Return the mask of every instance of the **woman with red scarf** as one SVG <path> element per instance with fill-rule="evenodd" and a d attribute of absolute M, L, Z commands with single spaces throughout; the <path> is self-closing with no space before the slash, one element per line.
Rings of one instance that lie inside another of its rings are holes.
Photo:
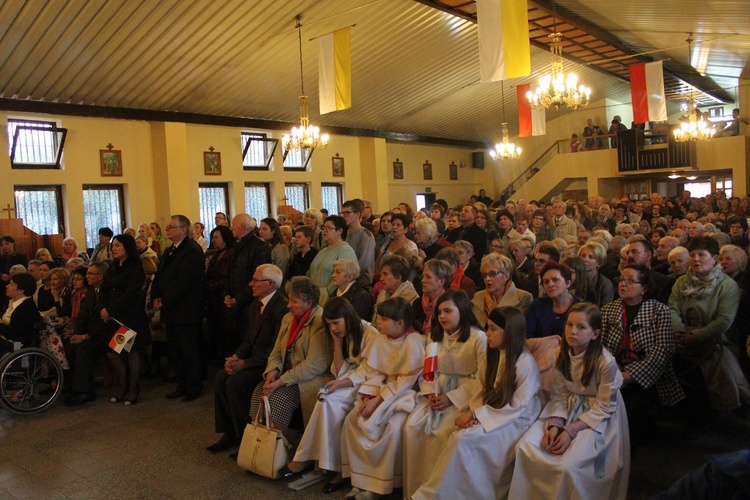
<path fill-rule="evenodd" d="M 294 444 L 298 442 L 303 429 L 291 429 L 292 418 L 296 410 L 301 406 L 304 425 L 308 421 L 316 403 L 319 388 L 332 378 L 329 369 L 332 362 L 333 352 L 331 337 L 327 334 L 322 315 L 323 310 L 318 304 L 321 289 L 310 279 L 302 276 L 293 277 L 290 283 L 288 308 L 290 312 L 283 318 L 276 342 L 270 354 L 264 375 L 265 381 L 257 385 L 251 400 L 250 414 L 254 420 L 263 397 L 269 397 L 273 426 L 282 432 L 289 442 Z"/>
<path fill-rule="evenodd" d="M 421 281 L 422 289 L 422 297 L 412 302 L 412 308 L 415 320 L 422 326 L 422 332 L 428 336 L 436 324 L 435 318 L 436 304 L 440 296 L 448 290 L 451 283 L 452 275 L 452 267 L 445 261 L 437 259 L 431 259 L 424 264 Z"/>

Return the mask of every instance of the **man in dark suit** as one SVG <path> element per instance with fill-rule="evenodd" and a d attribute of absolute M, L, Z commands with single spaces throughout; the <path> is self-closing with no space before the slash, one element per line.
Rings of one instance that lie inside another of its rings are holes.
<path fill-rule="evenodd" d="M 629 264 L 635 264 L 642 265 L 649 269 L 649 278 L 654 287 L 653 298 L 662 303 L 668 305 L 672 289 L 675 283 L 675 279 L 659 273 L 650 268 L 654 252 L 653 245 L 646 239 L 641 237 L 631 242 L 626 246 L 626 253 Z"/>
<path fill-rule="evenodd" d="M 253 292 L 249 283 L 259 265 L 272 263 L 271 247 L 255 234 L 256 222 L 251 216 L 245 213 L 240 213 L 233 218 L 230 228 L 236 240 L 229 270 L 228 283 L 225 293 L 225 305 L 232 309 L 232 317 L 238 319 L 240 329 L 244 331 L 248 326 L 242 322 L 248 318 L 244 309 L 253 299 Z"/>
<path fill-rule="evenodd" d="M 542 241 L 536 245 L 534 250 L 533 271 L 529 276 L 526 282 L 522 283 L 518 288 L 531 293 L 534 299 L 544 296 L 545 292 L 541 282 L 541 278 L 539 274 L 546 263 L 549 261 L 560 262 L 560 254 L 554 244 L 549 241 Z"/>
<path fill-rule="evenodd" d="M 189 219 L 182 215 L 174 215 L 166 227 L 166 236 L 173 244 L 162 253 L 159 268 L 154 279 L 151 293 L 154 309 L 161 311 L 161 321 L 166 327 L 168 346 L 173 360 L 177 384 L 175 391 L 166 395 L 167 399 L 182 398 L 186 403 L 195 399 L 202 393 L 202 381 L 204 373 L 201 339 L 202 335 L 204 255 L 200 246 L 188 236 L 192 228 Z"/>
<path fill-rule="evenodd" d="M 100 314 L 102 307 L 99 300 L 99 292 L 109 265 L 103 262 L 93 262 L 87 271 L 86 276 L 89 287 L 87 294 L 82 303 L 78 318 L 73 327 L 73 333 L 65 344 L 67 358 L 70 364 L 72 373 L 72 395 L 64 402 L 68 406 L 76 406 L 95 400 L 94 381 L 94 366 L 97 358 L 105 352 L 110 339 Z"/>
<path fill-rule="evenodd" d="M 247 323 L 249 327 L 245 332 L 243 341 L 235 354 L 227 358 L 223 369 L 215 375 L 215 431 L 224 435 L 214 444 L 206 448 L 213 453 L 226 450 L 239 444 L 249 415 L 251 395 L 258 383 L 262 381 L 269 354 L 273 347 L 283 318 L 287 312 L 287 299 L 279 292 L 283 279 L 282 271 L 273 264 L 261 264 L 256 270 L 250 283 L 254 299 L 246 309 L 248 313 Z"/>
<path fill-rule="evenodd" d="M 460 218 L 461 226 L 450 231 L 445 239 L 452 244 L 460 240 L 468 241 L 474 247 L 474 257 L 477 262 L 481 262 L 482 257 L 486 254 L 487 238 L 486 233 L 476 225 L 475 221 L 478 211 L 473 205 L 466 205 L 462 207 Z"/>

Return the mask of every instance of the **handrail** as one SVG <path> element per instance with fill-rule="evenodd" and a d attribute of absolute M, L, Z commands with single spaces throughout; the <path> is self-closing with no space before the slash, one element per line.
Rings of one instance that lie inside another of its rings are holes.
<path fill-rule="evenodd" d="M 558 148 L 558 155 L 559 153 L 559 146 L 561 143 L 570 142 L 570 138 L 556 140 L 542 153 L 525 169 L 512 181 L 508 185 L 503 192 L 508 192 L 509 188 L 513 190 L 510 194 L 516 191 L 514 187 L 515 183 L 523 179 L 543 160 L 546 155 L 556 147 Z M 595 136 L 598 138 L 616 138 L 617 134 L 602 134 Z M 591 137 L 580 138 L 583 139 L 590 139 Z"/>

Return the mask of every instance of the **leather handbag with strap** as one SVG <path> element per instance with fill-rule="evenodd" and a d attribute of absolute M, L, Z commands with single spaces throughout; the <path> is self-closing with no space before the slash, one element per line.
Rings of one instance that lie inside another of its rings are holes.
<path fill-rule="evenodd" d="M 280 431 L 272 428 L 269 398 L 262 396 L 262 403 L 259 407 L 254 422 L 246 425 L 237 458 L 238 465 L 244 469 L 271 479 L 277 479 L 279 470 L 286 465 L 289 457 L 289 444 Z M 259 424 L 262 408 L 265 408 L 265 425 Z"/>

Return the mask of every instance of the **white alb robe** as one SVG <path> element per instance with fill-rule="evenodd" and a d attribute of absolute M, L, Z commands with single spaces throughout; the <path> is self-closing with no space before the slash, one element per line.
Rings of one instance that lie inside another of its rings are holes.
<path fill-rule="evenodd" d="M 497 409 L 484 404 L 481 387 L 470 406 L 480 423 L 468 429 L 457 430 L 450 437 L 443 451 L 439 455 L 430 476 L 411 496 L 415 499 L 445 499 L 466 498 L 484 500 L 507 498 L 514 463 L 516 443 L 537 419 L 541 410 L 540 402 L 537 394 L 541 381 L 539 370 L 534 359 L 528 351 L 524 350 L 516 362 L 515 389 L 510 402 L 502 408 Z M 496 385 L 500 384 L 505 370 L 505 354 L 502 350 L 496 378 Z"/>
<path fill-rule="evenodd" d="M 359 395 L 354 408 L 345 419 L 342 435 L 342 477 L 351 477 L 351 482 L 354 487 L 380 494 L 388 494 L 402 485 L 402 429 L 408 415 L 415 407 L 416 394 L 413 388 L 423 369 L 425 350 L 424 338 L 418 332 L 413 331 L 402 337 L 393 339 L 381 334 L 371 343 L 364 355 L 365 360 L 356 371 L 348 375 L 355 385 L 360 385 Z M 367 420 L 357 414 L 363 402 L 360 395 L 381 396 L 384 400 Z"/>
<path fill-rule="evenodd" d="M 344 420 L 353 407 L 360 386 L 356 385 L 352 387 L 342 388 L 319 397 L 294 457 L 295 462 L 304 462 L 310 460 L 317 460 L 319 468 L 331 471 L 341 472 L 341 434 Z M 375 337 L 381 335 L 373 326 L 363 320 L 362 322 L 364 329 L 359 353 L 356 357 L 352 355 L 352 346 L 349 346 L 349 352 L 340 370 L 336 372 L 334 365 L 331 366 L 331 373 L 336 374 L 336 380 L 342 380 L 355 371 L 362 362 L 367 348 L 373 341 Z"/>
<path fill-rule="evenodd" d="M 571 380 L 566 380 L 561 372 L 555 368 L 550 402 L 546 406 L 537 422 L 529 430 L 518 443 L 514 470 L 510 491 L 510 498 L 581 499 L 625 499 L 627 494 L 630 460 L 629 432 L 626 411 L 619 389 L 622 385 L 622 376 L 613 356 L 605 348 L 598 362 L 598 369 L 586 386 L 581 383 L 585 352 L 578 356 L 571 355 Z M 560 417 L 568 420 L 572 405 L 581 401 L 582 396 L 589 409 L 577 417 L 590 427 L 580 431 L 562 455 L 554 455 L 540 448 L 545 431 L 547 418 Z"/>
<path fill-rule="evenodd" d="M 460 331 L 449 335 L 445 334 L 438 348 L 438 360 L 437 393 L 447 395 L 453 405 L 437 413 L 430 409 L 428 395 L 436 393 L 436 381 L 427 381 L 421 376 L 419 382 L 420 390 L 417 400 L 417 407 L 408 418 L 404 431 L 404 497 L 410 497 L 430 475 L 435 462 L 424 457 L 437 457 L 443 451 L 450 436 L 456 429 L 455 420 L 461 411 L 467 409 L 476 393 L 482 391 L 482 382 L 478 376 L 485 373 L 487 342 L 485 333 L 477 328 L 471 328 L 470 336 L 464 343 L 458 340 Z"/>

